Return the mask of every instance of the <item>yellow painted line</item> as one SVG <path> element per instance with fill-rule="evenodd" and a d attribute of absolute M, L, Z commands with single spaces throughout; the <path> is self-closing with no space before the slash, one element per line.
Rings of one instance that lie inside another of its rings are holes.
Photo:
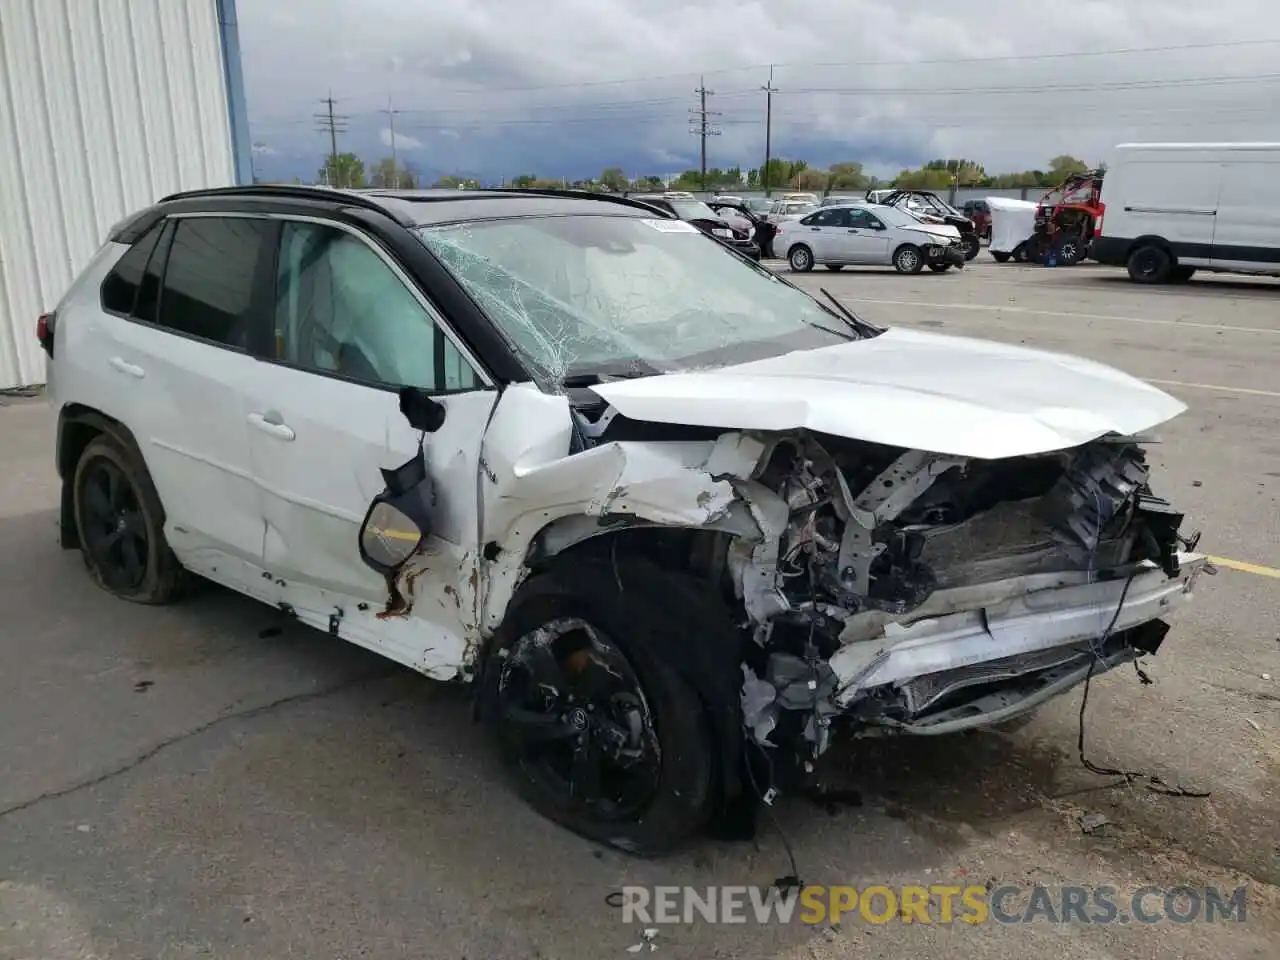
<path fill-rule="evenodd" d="M 1280 335 L 1280 328 L 1263 328 L 1191 321 L 1078 312 L 1043 310 L 1011 305 L 910 301 L 846 296 L 838 298 L 843 302 L 887 305 L 944 310 L 990 312 L 1110 322 L 1120 322 L 1147 325 L 1169 326 L 1268 335 Z"/>
<path fill-rule="evenodd" d="M 408 542 L 415 542 L 421 539 L 421 534 L 415 531 L 414 532 L 386 529 L 380 529 L 370 527 L 369 532 L 377 536 Z"/>
<path fill-rule="evenodd" d="M 1280 392 L 1220 385 L 1203 384 L 1159 379 L 1143 378 L 1153 384 L 1231 393 L 1280 398 Z"/>
<path fill-rule="evenodd" d="M 1216 566 L 1238 571 L 1271 578 L 1280 579 L 1280 569 L 1215 556 L 1211 556 L 1207 559 Z"/>

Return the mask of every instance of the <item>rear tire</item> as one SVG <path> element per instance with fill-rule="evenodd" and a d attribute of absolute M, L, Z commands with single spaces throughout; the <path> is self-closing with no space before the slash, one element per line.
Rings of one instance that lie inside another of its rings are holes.
<path fill-rule="evenodd" d="M 990 251 L 993 258 L 1000 263 L 1005 263 L 1009 261 L 1011 254 L 1006 251 Z"/>
<path fill-rule="evenodd" d="M 1176 283 L 1183 283 L 1187 282 L 1193 277 L 1196 272 L 1196 268 L 1187 266 L 1176 266 L 1172 273 L 1172 280 Z"/>
<path fill-rule="evenodd" d="M 945 273 L 950 269 L 951 265 L 949 264 L 930 264 L 929 269 L 936 273 Z"/>
<path fill-rule="evenodd" d="M 1011 254 L 1012 260 L 1017 263 L 1023 263 L 1028 261 L 1028 246 L 1026 240 L 1015 247 Z"/>
<path fill-rule="evenodd" d="M 837 272 L 843 269 L 844 265 L 842 264 L 828 264 L 825 268 L 833 272 Z"/>
<path fill-rule="evenodd" d="M 659 652 L 663 638 L 686 634 L 691 644 L 719 632 L 728 637 L 735 630 L 724 609 L 689 577 L 625 556 L 616 565 L 569 561 L 530 578 L 516 591 L 481 677 L 481 711 L 520 794 L 536 811 L 576 833 L 633 854 L 652 857 L 678 847 L 706 825 L 719 795 L 718 752 L 699 694 Z M 594 766 L 609 777 L 592 776 L 580 752 L 592 750 Z M 549 670 L 554 680 L 548 687 L 535 682 Z M 548 732 L 573 725 L 568 737 Z"/>
<path fill-rule="evenodd" d="M 904 244 L 893 253 L 893 265 L 898 272 L 904 274 L 919 274 L 923 268 L 925 263 L 922 251 L 916 246 L 909 244 Z"/>
<path fill-rule="evenodd" d="M 788 254 L 788 262 L 792 271 L 802 273 L 811 271 L 814 265 L 813 252 L 802 243 L 792 247 Z"/>
<path fill-rule="evenodd" d="M 171 602 L 181 597 L 188 578 L 164 537 L 164 511 L 141 456 L 108 435 L 100 435 L 84 448 L 74 471 L 72 485 L 75 523 L 83 557 L 92 579 L 111 594 L 133 602 L 157 605 Z"/>
<path fill-rule="evenodd" d="M 1160 284 L 1168 281 L 1174 269 L 1175 265 L 1170 255 L 1163 247 L 1149 244 L 1138 247 L 1132 252 L 1128 260 L 1127 267 L 1130 278 L 1135 282 L 1149 284 Z"/>

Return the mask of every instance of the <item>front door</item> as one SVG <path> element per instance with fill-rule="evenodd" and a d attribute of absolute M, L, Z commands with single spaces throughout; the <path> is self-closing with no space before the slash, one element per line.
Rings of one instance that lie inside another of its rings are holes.
<path fill-rule="evenodd" d="M 425 437 L 426 461 L 438 493 L 433 529 L 425 547 L 426 569 L 414 583 L 412 620 L 429 622 L 414 635 L 426 638 L 419 656 L 402 649 L 382 652 L 429 669 L 432 649 L 446 662 L 465 646 L 475 623 L 479 536 L 477 478 L 483 433 L 498 396 L 448 333 L 441 319 L 398 267 L 361 235 L 335 225 L 286 220 L 280 238 L 273 341 L 248 399 L 248 422 L 254 474 L 261 491 L 265 528 L 264 567 L 270 576 L 287 584 L 295 580 L 306 587 L 287 603 L 340 608 L 353 599 L 360 609 L 382 610 L 389 594 L 384 579 L 361 562 L 357 532 L 370 502 L 384 487 L 379 468 L 395 468 L 413 456 L 421 439 L 400 414 L 397 388 L 406 385 L 427 389 L 447 410 L 441 429 Z M 380 633 L 404 638 L 403 621 L 375 621 L 367 615 L 352 625 L 351 639 L 377 647 Z M 310 620 L 331 610 L 308 610 Z"/>
<path fill-rule="evenodd" d="M 869 264 L 881 264 L 887 262 L 890 255 L 888 233 L 884 223 L 868 210 L 860 208 L 848 208 L 847 241 L 854 262 Z"/>

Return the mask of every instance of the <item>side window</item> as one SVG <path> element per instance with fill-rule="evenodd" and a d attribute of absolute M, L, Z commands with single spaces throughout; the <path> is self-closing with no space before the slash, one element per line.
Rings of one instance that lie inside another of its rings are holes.
<path fill-rule="evenodd" d="M 337 374 L 371 384 L 418 387 L 435 391 L 472 390 L 484 386 L 475 371 L 387 263 L 364 241 L 340 229 L 314 224 L 287 223 L 282 231 L 276 289 L 275 358 L 307 370 Z"/>
<path fill-rule="evenodd" d="M 808 226 L 839 226 L 839 211 L 831 209 L 822 209 L 802 219 L 800 222 Z"/>
<path fill-rule="evenodd" d="M 164 225 L 162 220 L 134 243 L 121 257 L 102 283 L 100 294 L 102 308 L 106 311 L 127 316 L 132 314 L 140 286 L 150 258 Z"/>
<path fill-rule="evenodd" d="M 856 209 L 849 211 L 851 227 L 861 229 L 879 229 L 881 225 L 879 220 L 875 217 L 870 212 L 863 209 Z"/>
<path fill-rule="evenodd" d="M 255 284 L 264 265 L 269 265 L 274 224 L 269 220 L 231 217 L 194 217 L 177 220 L 165 271 L 158 323 L 174 331 L 223 345 L 248 350 L 252 330 Z"/>

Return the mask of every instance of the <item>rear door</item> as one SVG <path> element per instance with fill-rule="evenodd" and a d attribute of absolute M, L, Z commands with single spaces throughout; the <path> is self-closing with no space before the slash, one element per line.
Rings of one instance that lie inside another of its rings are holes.
<path fill-rule="evenodd" d="M 250 349 L 251 332 L 267 308 L 276 227 L 271 221 L 253 217 L 189 215 L 168 220 L 162 227 L 135 290 L 132 285 L 130 254 L 103 283 L 103 307 L 111 320 L 100 360 L 122 405 L 120 416 L 136 437 L 165 510 L 167 540 L 184 565 L 203 573 L 221 565 L 225 574 L 232 574 L 233 559 L 255 564 L 260 561 L 263 539 L 261 513 L 251 471 L 243 395 L 259 367 Z"/>
<path fill-rule="evenodd" d="M 789 232 L 794 229 L 798 236 L 795 242 L 807 244 L 812 250 L 816 261 L 822 263 L 837 263 L 846 262 L 850 253 L 841 209 L 828 208 L 819 210 L 799 220 L 794 228 L 784 228 Z"/>
<path fill-rule="evenodd" d="M 332 608 L 303 610 L 300 604 L 321 604 L 322 591 L 383 606 L 388 598 L 385 580 L 361 562 L 357 532 L 372 498 L 384 488 L 380 468 L 396 468 L 414 455 L 421 439 L 399 412 L 398 389 L 406 384 L 428 390 L 447 410 L 442 428 L 425 438 L 426 461 L 438 494 L 427 569 L 415 582 L 415 619 L 427 620 L 435 629 L 418 634 L 442 649 L 460 650 L 466 623 L 473 626 L 478 568 L 478 481 L 481 441 L 498 395 L 432 306 L 390 256 L 361 233 L 338 224 L 285 219 L 280 237 L 272 341 L 247 396 L 253 474 L 260 488 L 265 519 L 265 568 L 275 577 L 312 588 L 290 599 L 304 619 L 327 618 Z M 394 623 L 365 624 L 369 630 L 395 630 Z"/>

